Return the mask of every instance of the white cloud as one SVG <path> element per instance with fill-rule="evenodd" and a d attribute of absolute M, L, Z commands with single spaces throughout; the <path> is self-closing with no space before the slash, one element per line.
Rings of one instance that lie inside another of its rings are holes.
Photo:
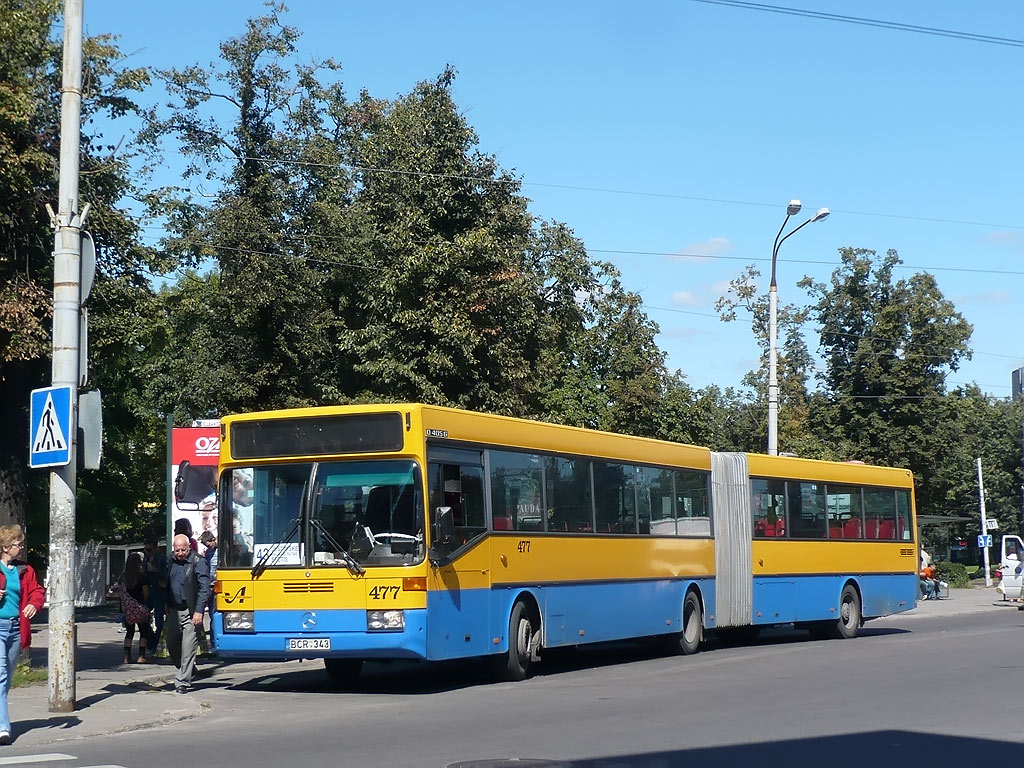
<path fill-rule="evenodd" d="M 965 294 L 956 296 L 953 301 L 956 305 L 965 304 L 1000 304 L 1007 303 L 1013 300 L 1012 296 L 1009 292 L 1001 290 L 992 291 L 974 294 Z"/>
<path fill-rule="evenodd" d="M 707 330 L 693 327 L 686 327 L 674 326 L 676 327 L 662 328 L 661 335 L 671 339 L 680 340 L 706 340 L 715 338 L 715 334 Z"/>
<path fill-rule="evenodd" d="M 677 291 L 672 294 L 671 299 L 671 303 L 675 306 L 698 306 L 702 303 L 695 294 L 690 291 Z"/>
<path fill-rule="evenodd" d="M 671 259 L 679 261 L 704 261 L 708 259 L 712 259 L 725 254 L 732 250 L 734 246 L 726 237 L 712 237 L 704 241 L 686 245 Z"/>

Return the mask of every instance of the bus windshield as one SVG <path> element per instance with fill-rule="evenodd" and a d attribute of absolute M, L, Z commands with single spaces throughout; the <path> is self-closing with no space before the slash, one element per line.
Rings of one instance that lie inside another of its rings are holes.
<path fill-rule="evenodd" d="M 419 468 L 410 460 L 311 462 L 234 468 L 224 473 L 224 498 L 230 507 L 222 517 L 231 523 L 231 536 L 225 536 L 220 559 L 222 567 L 248 567 L 264 559 L 267 567 L 325 565 L 349 566 L 352 562 L 365 566 L 408 565 L 420 562 L 424 558 L 423 507 Z"/>

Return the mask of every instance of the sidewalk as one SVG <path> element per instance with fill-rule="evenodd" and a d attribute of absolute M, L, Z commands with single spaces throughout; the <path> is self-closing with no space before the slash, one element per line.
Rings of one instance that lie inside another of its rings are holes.
<path fill-rule="evenodd" d="M 123 664 L 123 629 L 115 621 L 116 607 L 105 606 L 94 609 L 76 609 L 76 678 L 74 711 L 69 713 L 49 713 L 49 689 L 47 681 L 12 689 L 8 697 L 15 745 L 29 747 L 157 726 L 200 716 L 211 708 L 202 689 L 216 680 L 218 671 L 230 668 L 232 672 L 280 669 L 283 664 L 228 664 L 213 657 L 199 657 L 193 691 L 188 694 L 176 694 L 173 687 L 175 668 L 167 658 L 153 660 L 148 664 Z M 48 663 L 48 618 L 45 611 L 33 621 L 31 654 L 33 667 L 43 667 Z M 132 648 L 137 648 L 138 634 Z"/>
<path fill-rule="evenodd" d="M 123 664 L 123 633 L 114 621 L 115 607 L 76 610 L 77 645 L 76 662 L 76 707 L 72 713 L 52 713 L 48 711 L 49 690 L 46 682 L 13 689 L 9 697 L 15 744 L 30 747 L 124 731 L 137 730 L 201 716 L 211 710 L 210 693 L 222 687 L 217 685 L 218 673 L 235 675 L 282 669 L 285 663 L 289 670 L 320 667 L 319 662 L 245 663 L 228 664 L 211 657 L 199 659 L 195 690 L 182 696 L 173 692 L 174 668 L 168 659 L 156 659 L 149 665 Z M 886 622 L 911 622 L 920 617 L 958 615 L 1015 609 L 1024 603 L 1005 601 L 994 588 L 977 587 L 966 589 L 950 589 L 948 598 L 937 601 L 920 601 L 912 611 L 885 618 Z M 33 624 L 32 657 L 34 666 L 46 666 L 48 634 L 47 618 L 44 611 Z"/>
<path fill-rule="evenodd" d="M 995 586 L 988 587 L 980 586 L 962 589 L 950 588 L 949 597 L 938 600 L 919 600 L 916 608 L 908 612 L 886 617 L 885 622 L 908 620 L 923 617 L 960 615 L 987 612 L 1002 609 L 1016 609 L 1021 603 L 1003 599 L 1003 595 L 995 590 Z"/>

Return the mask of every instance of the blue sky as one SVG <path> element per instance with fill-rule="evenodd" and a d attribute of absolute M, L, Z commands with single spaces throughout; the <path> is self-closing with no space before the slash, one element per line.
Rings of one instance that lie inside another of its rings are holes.
<path fill-rule="evenodd" d="M 758 366 L 759 351 L 745 317 L 723 325 L 712 306 L 747 264 L 758 264 L 766 289 L 772 243 L 792 197 L 805 206 L 796 224 L 822 206 L 833 210 L 830 219 L 807 226 L 781 246 L 778 268 L 780 303 L 805 301 L 796 284 L 804 275 L 827 281 L 844 246 L 898 251 L 907 268 L 896 276 L 927 270 L 974 328 L 974 358 L 948 377 L 949 386 L 974 382 L 994 396 L 1010 396 L 1010 371 L 1024 364 L 1024 346 L 1014 325 L 1024 291 L 1024 193 L 1022 189 L 1024 105 L 1020 97 L 1023 45 L 1002 45 L 685 0 L 624 2 L 364 2 L 295 0 L 285 20 L 303 32 L 300 49 L 304 59 L 335 57 L 350 99 L 364 88 L 378 98 L 393 98 L 452 65 L 458 70 L 453 95 L 487 151 L 522 178 L 535 216 L 567 222 L 595 257 L 614 262 L 661 329 L 659 343 L 692 386 L 738 386 L 744 373 Z M 220 41 L 242 33 L 245 18 L 263 13 L 263 4 L 249 0 L 127 4 L 120 0 L 85 0 L 86 33 L 115 32 L 132 65 L 177 66 L 213 61 Z M 1004 38 L 1024 39 L 1024 4 L 1016 0 L 901 0 L 779 0 L 778 6 Z"/>

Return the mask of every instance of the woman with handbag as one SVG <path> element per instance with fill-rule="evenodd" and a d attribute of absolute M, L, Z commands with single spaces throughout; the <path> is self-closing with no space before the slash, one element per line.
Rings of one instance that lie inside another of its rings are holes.
<path fill-rule="evenodd" d="M 146 604 L 149 598 L 147 579 L 143 573 L 141 556 L 137 553 L 132 553 L 127 559 L 122 579 L 121 606 L 124 617 L 125 634 L 124 643 L 124 663 L 132 663 L 131 651 L 136 625 L 139 630 L 139 644 L 138 663 L 148 663 L 146 656 L 147 644 L 155 645 L 150 620 L 150 613 Z"/>

